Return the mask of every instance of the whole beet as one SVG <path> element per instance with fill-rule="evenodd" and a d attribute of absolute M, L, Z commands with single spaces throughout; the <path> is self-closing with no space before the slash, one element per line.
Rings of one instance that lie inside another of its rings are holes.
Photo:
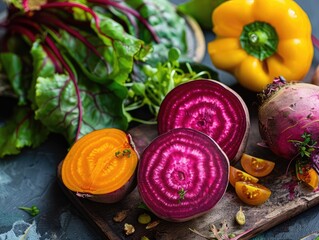
<path fill-rule="evenodd" d="M 318 141 L 319 133 L 319 86 L 308 83 L 288 83 L 281 77 L 275 79 L 273 83 L 268 86 L 260 95 L 259 93 L 260 105 L 258 111 L 259 127 L 259 131 L 262 139 L 269 147 L 272 152 L 281 157 L 290 160 L 298 154 L 298 149 L 294 143 L 290 140 L 296 140 L 303 141 L 302 136 L 305 132 L 311 134 L 313 140 Z"/>

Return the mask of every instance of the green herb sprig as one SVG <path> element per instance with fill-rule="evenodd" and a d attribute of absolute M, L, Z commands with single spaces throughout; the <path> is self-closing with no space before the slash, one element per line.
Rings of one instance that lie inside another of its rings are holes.
<path fill-rule="evenodd" d="M 317 141 L 316 141 L 312 139 L 312 135 L 309 133 L 304 133 L 300 136 L 303 138 L 303 141 L 297 140 L 290 140 L 290 142 L 294 143 L 298 148 L 299 153 L 302 158 L 305 157 L 309 158 L 311 157 L 311 153 L 316 149 Z"/>
<path fill-rule="evenodd" d="M 115 157 L 119 158 L 120 157 L 125 157 L 123 156 L 130 157 L 131 155 L 131 150 L 129 149 L 125 149 L 122 151 L 116 151 L 115 153 Z"/>
<path fill-rule="evenodd" d="M 183 199 L 184 200 L 186 192 L 188 192 L 183 188 L 182 188 L 178 191 L 179 197 L 179 201 L 180 203 Z"/>
<path fill-rule="evenodd" d="M 38 207 L 33 205 L 34 206 L 28 207 L 19 207 L 19 209 L 23 210 L 30 214 L 32 216 L 37 216 L 40 212 L 39 208 Z"/>
<path fill-rule="evenodd" d="M 290 140 L 297 148 L 298 149 L 298 153 L 291 161 L 296 159 L 295 170 L 296 168 L 296 173 L 303 174 L 305 170 L 306 171 L 313 167 L 318 173 L 319 175 L 319 170 L 315 161 L 314 163 L 314 158 L 313 154 L 315 150 L 318 150 L 318 145 L 317 147 L 318 142 L 314 140 L 311 134 L 306 132 L 301 135 L 302 140 Z"/>

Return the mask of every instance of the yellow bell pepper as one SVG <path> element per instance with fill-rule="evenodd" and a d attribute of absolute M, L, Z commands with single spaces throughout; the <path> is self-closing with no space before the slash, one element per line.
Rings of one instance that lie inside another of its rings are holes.
<path fill-rule="evenodd" d="M 314 49 L 311 37 L 311 24 L 308 16 L 298 4 L 292 0 L 230 0 L 223 3 L 216 8 L 212 14 L 213 28 L 216 38 L 208 44 L 208 52 L 214 66 L 222 70 L 230 72 L 242 86 L 255 92 L 262 91 L 275 77 L 282 76 L 288 81 L 301 81 L 308 72 L 311 65 L 314 53 Z"/>

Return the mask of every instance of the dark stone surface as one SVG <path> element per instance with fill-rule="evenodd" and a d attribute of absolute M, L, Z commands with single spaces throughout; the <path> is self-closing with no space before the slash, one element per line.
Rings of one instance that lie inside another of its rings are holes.
<path fill-rule="evenodd" d="M 25 149 L 20 155 L 1 159 L 0 164 L 0 239 L 5 239 L 16 240 L 15 236 L 29 228 L 29 230 L 31 240 L 44 239 L 75 240 L 98 240 L 103 238 L 98 233 L 71 203 L 58 185 L 56 175 L 56 170 L 58 165 L 65 155 L 67 146 L 63 139 L 58 136 L 52 135 L 46 143 L 36 149 Z M 264 239 L 298 239 L 313 232 L 319 230 L 319 205 L 318 205 L 276 226 L 254 238 L 255 240 Z M 318 2 L 313 0 L 296 0 L 308 14 L 313 25 L 313 33 L 319 38 L 319 17 L 316 15 L 318 11 Z M 19 206 L 31 206 L 34 205 L 39 206 L 40 214 L 35 217 L 31 217 L 26 213 L 18 209 Z M 221 79 L 227 83 L 233 83 L 234 79 L 228 74 L 220 72 Z M 318 49 L 314 60 L 313 67 L 310 71 L 307 77 L 309 79 L 319 61 Z M 205 31 L 204 33 L 207 41 L 211 41 L 214 37 L 211 32 Z M 213 67 L 207 54 L 204 57 L 203 62 L 209 66 Z M 171 0 L 177 4 L 185 1 Z"/>

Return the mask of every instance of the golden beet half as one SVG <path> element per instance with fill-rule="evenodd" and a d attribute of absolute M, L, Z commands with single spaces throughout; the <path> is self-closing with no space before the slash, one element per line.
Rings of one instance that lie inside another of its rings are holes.
<path fill-rule="evenodd" d="M 130 135 L 121 130 L 113 128 L 105 128 L 107 129 L 96 130 L 84 136 L 73 144 L 62 163 L 61 174 L 63 184 L 70 190 L 77 193 L 77 196 L 86 197 L 94 201 L 110 203 L 119 201 L 135 187 L 136 170 L 138 162 L 138 154 L 135 149 L 132 141 Z"/>

